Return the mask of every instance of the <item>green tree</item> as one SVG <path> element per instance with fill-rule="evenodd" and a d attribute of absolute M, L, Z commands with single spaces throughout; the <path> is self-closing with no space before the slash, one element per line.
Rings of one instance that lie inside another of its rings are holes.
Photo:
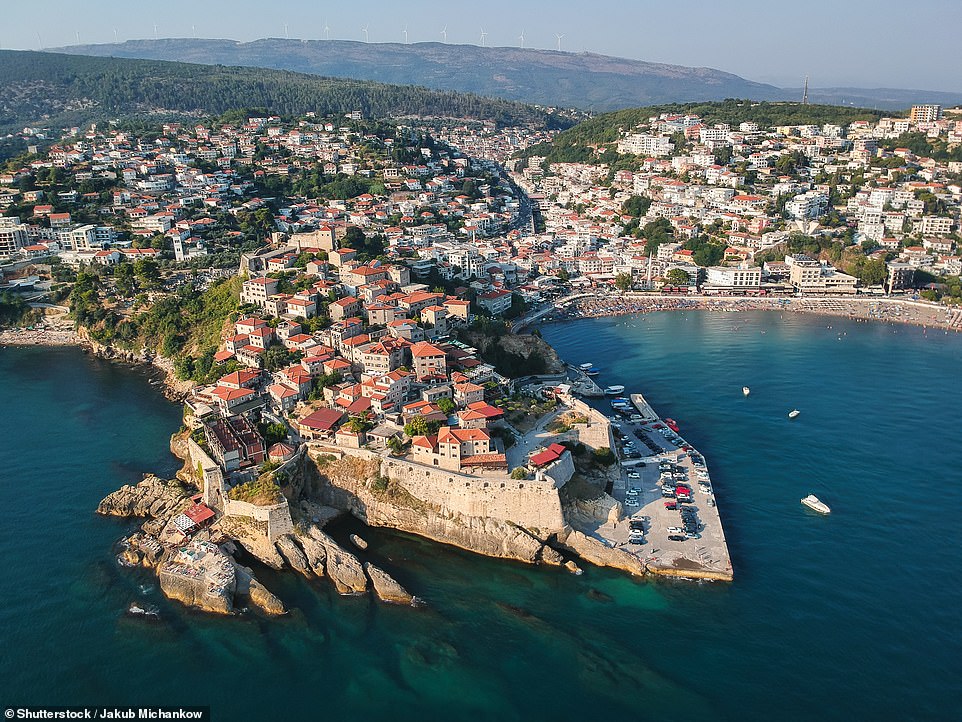
<path fill-rule="evenodd" d="M 631 290 L 633 284 L 631 275 L 628 273 L 620 273 L 615 276 L 615 287 L 624 292 Z"/>
<path fill-rule="evenodd" d="M 441 397 L 437 402 L 439 409 L 444 413 L 448 415 L 454 412 L 456 407 L 454 402 L 451 398 L 447 397 Z"/>
<path fill-rule="evenodd" d="M 671 285 L 687 285 L 689 282 L 689 276 L 685 271 L 679 268 L 674 268 L 669 270 L 666 276 L 667 282 Z"/>

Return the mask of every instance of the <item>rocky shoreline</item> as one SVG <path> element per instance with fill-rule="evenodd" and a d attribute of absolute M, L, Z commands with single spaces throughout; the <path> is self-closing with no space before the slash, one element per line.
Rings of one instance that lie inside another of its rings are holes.
<path fill-rule="evenodd" d="M 271 541 L 260 528 L 233 517 L 222 517 L 208 527 L 200 529 L 189 540 L 177 532 L 175 519 L 194 504 L 199 488 L 181 437 L 175 434 L 171 441 L 171 451 L 186 462 L 174 480 L 167 480 L 148 474 L 136 485 L 126 485 L 106 496 L 97 507 L 98 515 L 144 519 L 138 530 L 123 538 L 118 544 L 118 562 L 127 567 L 139 566 L 156 572 L 161 591 L 169 598 L 196 609 L 216 614 L 231 614 L 241 607 L 251 605 L 270 617 L 287 613 L 284 603 L 257 579 L 253 570 L 234 557 L 242 549 L 268 567 L 293 570 L 308 579 L 327 579 L 341 595 L 358 595 L 370 592 L 385 603 L 418 606 L 419 600 L 407 591 L 387 572 L 370 561 L 363 561 L 337 543 L 323 528 L 328 521 L 340 515 L 341 511 L 304 502 L 297 511 L 298 520 L 293 532 Z M 360 550 L 366 549 L 367 543 L 355 535 L 351 542 Z"/>

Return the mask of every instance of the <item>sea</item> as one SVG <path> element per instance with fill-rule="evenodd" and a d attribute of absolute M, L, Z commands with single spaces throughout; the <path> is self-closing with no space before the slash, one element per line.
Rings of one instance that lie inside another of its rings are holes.
<path fill-rule="evenodd" d="M 292 611 L 278 620 L 247 611 L 228 618 L 192 612 L 164 599 L 149 572 L 120 567 L 115 543 L 136 524 L 93 513 L 103 495 L 150 472 L 171 476 L 179 466 L 167 446 L 182 417 L 146 371 L 93 358 L 74 348 L 0 348 L 0 705 L 209 705 L 215 720 L 590 720 L 606 714 L 633 720 L 749 720 L 958 719 L 962 690 L 962 562 L 960 555 L 962 336 L 929 329 L 771 312 L 724 313 L 691 311 L 578 320 L 539 328 L 565 361 L 600 366 L 599 382 L 642 392 L 661 415 L 672 417 L 707 460 L 733 560 L 734 583 L 645 580 L 584 564 L 584 575 L 490 559 L 411 536 L 342 520 L 331 531 L 340 540 L 359 530 L 371 545 L 363 557 L 381 565 L 426 603 L 420 609 L 382 605 L 368 596 L 340 598 L 328 583 L 255 567 L 259 576 Z M 798 502 L 813 492 L 832 507 L 831 516 L 818 516 Z M 152 617 L 127 613 L 132 604 L 158 612 Z"/>

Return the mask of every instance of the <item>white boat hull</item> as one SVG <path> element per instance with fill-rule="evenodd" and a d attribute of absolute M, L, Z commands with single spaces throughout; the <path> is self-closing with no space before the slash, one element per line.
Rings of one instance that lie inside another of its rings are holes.
<path fill-rule="evenodd" d="M 809 497 L 801 498 L 801 503 L 807 507 L 817 512 L 824 514 L 828 514 L 831 512 L 830 507 L 816 497 L 810 495 Z"/>

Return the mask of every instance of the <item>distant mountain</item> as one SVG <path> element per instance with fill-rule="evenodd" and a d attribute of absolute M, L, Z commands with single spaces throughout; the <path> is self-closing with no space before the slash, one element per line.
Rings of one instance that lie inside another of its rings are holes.
<path fill-rule="evenodd" d="M 86 45 L 61 48 L 59 52 L 87 55 L 174 60 L 202 63 L 276 68 L 335 77 L 346 77 L 475 93 L 548 106 L 576 107 L 587 110 L 602 111 L 665 102 L 723 99 L 730 97 L 771 98 L 782 92 L 778 88 L 710 68 L 695 68 L 631 60 L 589 53 L 573 53 L 544 50 L 432 43 L 368 43 L 340 40 L 305 40 L 265 39 L 244 43 L 229 40 L 170 39 L 162 40 L 133 40 L 120 44 Z"/>
<path fill-rule="evenodd" d="M 748 98 L 755 100 L 802 100 L 802 89 L 785 89 L 752 81 L 720 70 L 661 64 L 588 53 L 574 53 L 545 50 L 434 43 L 368 43 L 340 40 L 293 40 L 272 38 L 243 43 L 231 40 L 204 39 L 131 40 L 121 44 L 86 45 L 61 48 L 59 52 L 86 55 L 172 60 L 210 64 L 275 68 L 335 77 L 344 77 L 474 93 L 547 106 L 569 107 L 598 112 L 663 103 Z M 948 106 L 962 102 L 962 94 L 915 90 L 826 88 L 809 90 L 811 102 L 902 110 L 914 103 L 931 102 Z"/>
<path fill-rule="evenodd" d="M 521 103 L 456 92 L 344 79 L 334 79 L 273 69 L 212 66 L 150 60 L 91 57 L 22 51 L 0 51 L 0 131 L 5 133 L 31 125 L 60 127 L 98 120 L 167 114 L 216 115 L 232 110 L 258 108 L 277 114 L 301 115 L 312 110 L 321 116 L 359 110 L 367 117 L 381 118 L 411 115 L 475 118 L 509 124 L 529 123 L 539 126 L 567 127 L 572 122 Z"/>

